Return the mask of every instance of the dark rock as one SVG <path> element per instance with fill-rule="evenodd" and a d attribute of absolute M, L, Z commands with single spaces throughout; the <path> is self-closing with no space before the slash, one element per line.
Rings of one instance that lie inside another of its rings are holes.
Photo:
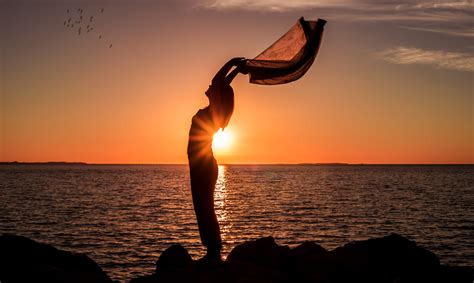
<path fill-rule="evenodd" d="M 165 250 L 159 258 L 156 264 L 157 271 L 164 268 L 178 268 L 178 269 L 187 267 L 192 263 L 192 259 L 187 250 L 182 246 L 178 244 L 175 244 Z"/>
<path fill-rule="evenodd" d="M 48 282 L 53 283 L 66 282 L 71 283 L 88 282 L 92 283 L 107 282 L 112 282 L 105 272 L 91 259 L 85 255 L 59 250 L 49 245 L 39 243 L 25 237 L 18 236 L 7 234 L 0 235 L 0 282 L 4 283 L 21 282 Z"/>
<path fill-rule="evenodd" d="M 411 283 L 419 282 L 442 283 L 456 283 L 473 282 L 473 273 L 471 268 L 441 266 L 437 257 L 431 252 L 416 245 L 416 243 L 396 234 L 385 237 L 349 243 L 344 246 L 328 252 L 322 247 L 313 242 L 306 242 L 290 250 L 287 246 L 278 246 L 272 237 L 264 238 L 242 244 L 233 249 L 224 263 L 217 266 L 211 266 L 199 265 L 194 263 L 178 272 L 157 268 L 157 273 L 152 276 L 144 277 L 144 281 L 133 281 L 133 283 L 182 282 L 249 282 L 270 282 L 274 283 L 299 282 L 341 283 L 350 282 L 379 283 Z"/>
<path fill-rule="evenodd" d="M 468 267 L 450 266 L 441 266 L 441 268 L 440 273 L 438 278 L 438 282 L 449 282 L 466 283 L 470 283 L 474 282 L 474 271 L 473 269 Z"/>
<path fill-rule="evenodd" d="M 396 234 L 385 237 L 350 243 L 331 251 L 327 251 L 322 247 L 313 242 L 306 242 L 292 249 L 277 245 L 272 237 L 263 238 L 242 244 L 234 248 L 224 263 L 206 263 L 206 261 L 193 261 L 186 249 L 180 245 L 174 245 L 164 251 L 158 260 L 155 274 L 132 279 L 130 283 L 187 282 L 197 282 L 216 283 L 220 282 L 239 283 L 265 282 L 272 283 L 303 282 L 338 283 L 346 282 L 383 283 L 413 283 L 417 282 L 444 283 L 473 283 L 473 268 L 465 267 L 441 266 L 437 257 L 431 252 L 416 245 L 416 243 Z M 24 237 L 5 234 L 0 237 L 0 283 L 34 282 L 69 283 L 89 282 L 93 283 L 112 282 L 97 264 L 87 256 L 59 250 L 49 245 L 39 243 Z"/>
<path fill-rule="evenodd" d="M 426 280 L 438 271 L 440 266 L 439 260 L 436 255 L 429 251 L 417 246 L 416 243 L 396 234 L 393 234 L 386 237 L 351 243 L 337 249 L 332 252 L 332 261 L 349 274 L 355 276 L 369 279 L 373 282 L 393 282 L 394 279 L 403 282 L 422 282 L 417 279 Z"/>
<path fill-rule="evenodd" d="M 327 253 L 327 250 L 322 247 L 311 241 L 307 241 L 296 247 L 290 250 L 287 260 L 287 267 L 295 282 L 296 281 L 303 282 L 307 281 L 311 278 L 311 274 L 314 268 L 314 262 L 319 258 L 320 258 Z"/>
<path fill-rule="evenodd" d="M 326 253 L 327 251 L 326 249 L 312 241 L 307 241 L 290 250 L 288 255 L 291 257 L 295 258 L 304 257 L 316 254 Z"/>
<path fill-rule="evenodd" d="M 382 238 L 353 242 L 322 255 L 309 258 L 306 264 L 314 266 L 306 275 L 308 279 L 315 281 L 332 282 L 346 282 L 349 280 L 359 282 L 428 282 L 437 282 L 435 277 L 439 272 L 440 266 L 438 258 L 432 253 L 418 246 L 413 242 L 396 234 Z"/>
<path fill-rule="evenodd" d="M 250 262 L 236 261 L 231 262 L 226 262 L 223 266 L 222 271 L 220 277 L 221 280 L 216 280 L 212 282 L 227 282 L 231 283 L 248 282 L 271 283 L 276 283 L 291 282 L 287 271 L 283 267 L 279 268 L 270 266 L 267 264 L 257 264 Z"/>
<path fill-rule="evenodd" d="M 160 282 L 155 273 L 151 275 L 142 276 L 140 277 L 131 279 L 130 282 L 131 283 L 151 283 Z"/>
<path fill-rule="evenodd" d="M 227 258 L 226 262 L 230 263 L 237 262 L 244 262 L 259 265 L 278 268 L 282 266 L 285 261 L 287 256 L 289 252 L 289 246 L 281 246 L 277 245 L 272 237 L 266 237 L 257 240 L 244 243 L 235 247 L 230 253 Z"/>

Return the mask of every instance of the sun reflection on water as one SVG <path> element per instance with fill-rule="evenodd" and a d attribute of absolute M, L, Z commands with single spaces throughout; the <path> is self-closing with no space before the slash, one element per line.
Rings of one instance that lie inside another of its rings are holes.
<path fill-rule="evenodd" d="M 227 180 L 226 176 L 227 170 L 226 166 L 222 165 L 218 165 L 218 177 L 215 190 L 214 197 L 214 202 L 215 210 L 219 224 L 220 224 L 221 236 L 224 243 L 228 242 L 227 239 L 232 227 L 228 220 L 228 210 L 226 206 L 227 200 L 226 195 L 227 197 L 227 190 L 226 186 Z"/>

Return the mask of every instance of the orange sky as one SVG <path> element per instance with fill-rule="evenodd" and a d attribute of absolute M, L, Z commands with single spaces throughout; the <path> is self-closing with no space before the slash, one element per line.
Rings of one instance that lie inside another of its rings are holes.
<path fill-rule="evenodd" d="M 204 93 L 213 75 L 226 60 L 234 56 L 254 57 L 282 34 L 302 15 L 309 19 L 326 18 L 328 22 L 322 46 L 316 62 L 303 78 L 293 83 L 277 86 L 261 86 L 249 84 L 248 77 L 240 75 L 233 83 L 236 99 L 236 109 L 228 127 L 234 134 L 233 146 L 224 153 L 217 154 L 219 163 L 287 163 L 320 162 L 375 163 L 474 163 L 473 112 L 472 42 L 469 37 L 422 30 L 415 20 L 411 29 L 401 27 L 394 17 L 377 21 L 365 21 L 359 12 L 327 6 L 322 9 L 281 6 L 281 11 L 261 11 L 262 7 L 206 6 L 207 0 L 198 5 L 191 1 L 163 2 L 151 3 L 147 1 L 95 4 L 27 1 L 20 4 L 2 2 L 1 13 L 1 112 L 1 161 L 80 161 L 94 163 L 186 163 L 187 136 L 191 118 L 198 109 L 207 105 Z M 96 19 L 96 35 L 80 36 L 64 28 L 65 9 L 79 6 L 92 13 L 105 6 L 105 13 Z M 468 56 L 455 62 L 449 54 Z M 97 33 L 103 34 L 102 42 L 97 39 Z"/>

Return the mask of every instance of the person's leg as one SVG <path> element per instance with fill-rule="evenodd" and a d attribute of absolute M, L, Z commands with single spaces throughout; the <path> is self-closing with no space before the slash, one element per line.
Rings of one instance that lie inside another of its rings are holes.
<path fill-rule="evenodd" d="M 218 258 L 220 261 L 221 257 L 220 253 L 222 246 L 222 242 L 220 233 L 220 229 L 216 214 L 215 215 L 214 202 L 214 198 L 215 186 L 217 181 L 218 175 L 218 168 L 217 163 L 214 158 L 211 167 L 210 178 L 211 184 L 209 187 L 209 193 L 208 198 L 212 204 L 209 207 L 208 217 L 209 225 L 209 230 L 207 249 L 208 247 L 208 255 L 214 258 Z"/>
<path fill-rule="evenodd" d="M 196 215 L 202 244 L 207 247 L 209 256 L 216 257 L 220 259 L 221 241 L 219 225 L 217 219 L 214 209 L 214 192 L 217 179 L 217 165 L 215 161 L 198 164 L 200 165 L 190 164 L 191 186 L 194 208 Z"/>

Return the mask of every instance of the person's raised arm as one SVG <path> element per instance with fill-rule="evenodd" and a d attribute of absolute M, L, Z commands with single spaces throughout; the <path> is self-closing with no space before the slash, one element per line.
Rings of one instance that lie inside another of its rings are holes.
<path fill-rule="evenodd" d="M 235 77 L 239 72 L 241 72 L 239 68 L 240 67 L 237 67 L 229 73 L 225 78 L 224 81 L 226 84 L 230 84 Z"/>
<path fill-rule="evenodd" d="M 246 59 L 241 57 L 235 57 L 237 58 L 233 58 L 226 63 L 216 74 L 212 80 L 212 84 L 217 84 L 228 81 L 228 79 L 226 76 L 232 67 L 237 66 L 238 66 L 240 62 L 241 62 Z M 228 83 L 237 75 L 238 71 L 234 74 L 233 75 L 230 79 L 230 75 L 234 72 L 230 73 L 229 76 L 230 81 Z"/>

